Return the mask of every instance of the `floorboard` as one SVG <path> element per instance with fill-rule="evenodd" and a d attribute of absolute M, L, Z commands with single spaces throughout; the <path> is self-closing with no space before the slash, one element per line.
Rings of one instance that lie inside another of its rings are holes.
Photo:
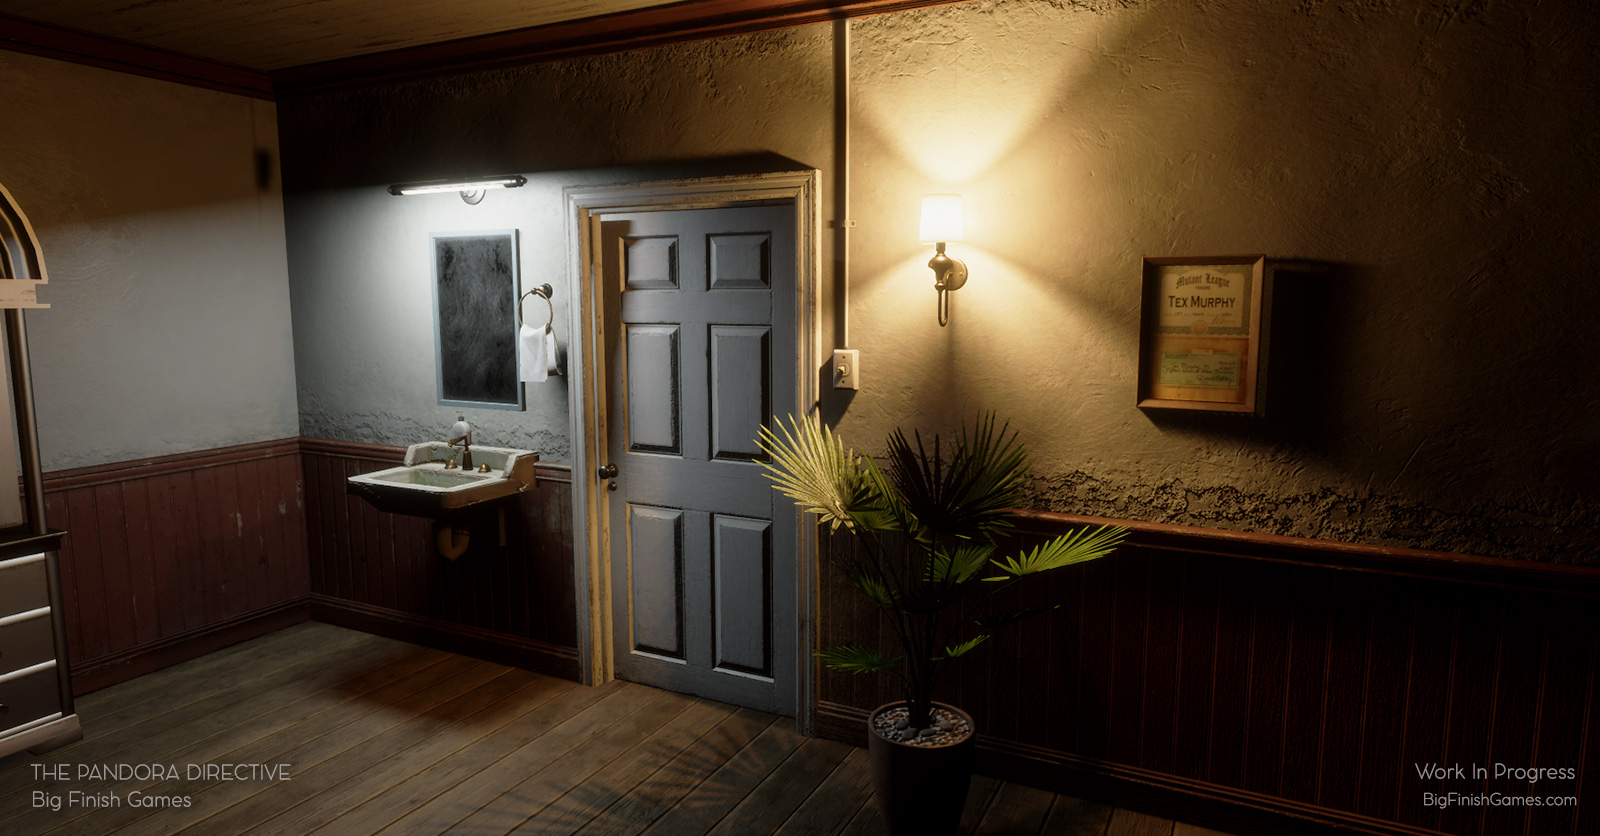
<path fill-rule="evenodd" d="M 625 682 L 592 687 L 314 622 L 283 630 L 89 695 L 77 703 L 87 738 L 41 757 L 20 753 L 0 760 L 0 833 L 19 836 L 248 834 L 254 836 L 404 836 L 447 833 L 459 836 L 883 836 L 866 752 L 840 743 L 802 737 L 787 718 Z M 976 776 L 968 793 L 960 832 L 966 836 L 1228 836 L 1214 831 Z M 240 764 L 287 769 L 288 780 L 197 772 L 207 766 Z M 142 770 L 141 774 L 77 775 L 80 765 Z M 68 764 L 70 778 L 57 780 L 38 771 L 48 764 Z"/>
<path fill-rule="evenodd" d="M 1014 784 L 1004 784 L 999 788 L 992 803 L 975 831 L 975 836 L 1008 836 L 1012 834 L 1036 834 L 1040 832 L 1050 811 L 1054 795 L 1046 791 Z"/>
<path fill-rule="evenodd" d="M 861 808 L 869 804 L 872 794 L 869 758 L 865 749 L 851 749 L 847 755 L 827 777 L 777 830 L 775 836 L 832 836 L 842 831 Z"/>
<path fill-rule="evenodd" d="M 615 802 L 576 831 L 581 836 L 630 836 L 644 830 L 699 787 L 702 782 L 780 718 L 748 709 L 739 709 L 703 734 L 664 765 L 656 770 L 628 796 Z"/>

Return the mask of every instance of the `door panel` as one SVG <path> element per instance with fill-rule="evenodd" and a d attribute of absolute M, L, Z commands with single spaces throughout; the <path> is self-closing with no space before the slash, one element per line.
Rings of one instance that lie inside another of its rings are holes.
<path fill-rule="evenodd" d="M 713 538 L 716 668 L 769 678 L 772 674 L 770 647 L 772 565 L 770 521 L 717 515 L 713 519 Z"/>
<path fill-rule="evenodd" d="M 737 289 L 764 289 L 770 286 L 769 269 L 771 236 L 765 233 L 712 235 L 708 237 L 710 288 L 714 290 Z"/>
<path fill-rule="evenodd" d="M 629 446 L 632 451 L 679 454 L 680 377 L 679 328 L 674 325 L 630 325 L 626 327 L 627 363 L 629 369 L 627 406 L 628 412 Z"/>
<path fill-rule="evenodd" d="M 677 288 L 677 246 L 678 240 L 676 236 L 660 236 L 656 237 L 633 237 L 628 240 L 625 263 L 626 287 L 631 290 L 672 289 Z"/>
<path fill-rule="evenodd" d="M 613 588 L 627 592 L 613 601 L 616 672 L 622 678 L 793 716 L 796 702 L 796 526 L 792 507 L 776 495 L 762 470 L 754 438 L 779 415 L 797 411 L 794 211 L 792 205 L 611 214 L 601 224 L 602 253 L 622 261 L 621 269 L 606 269 L 605 310 L 618 312 L 604 330 L 621 336 L 607 349 L 608 463 L 618 466 L 617 489 L 608 493 Z"/>
<path fill-rule="evenodd" d="M 712 429 L 711 458 L 745 461 L 759 460 L 762 455 L 755 442 L 759 428 L 765 425 L 770 414 L 770 328 L 763 326 L 738 326 L 712 325 L 710 331 L 711 374 L 710 389 Z"/>
<path fill-rule="evenodd" d="M 634 647 L 653 654 L 680 660 L 684 659 L 683 614 L 683 564 L 684 548 L 683 513 L 679 510 L 636 505 L 629 508 L 629 532 L 630 563 L 634 568 L 631 580 L 631 597 L 634 603 Z"/>

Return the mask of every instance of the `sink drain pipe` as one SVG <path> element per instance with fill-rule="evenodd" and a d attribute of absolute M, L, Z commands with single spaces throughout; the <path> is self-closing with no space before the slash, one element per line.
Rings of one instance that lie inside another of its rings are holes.
<path fill-rule="evenodd" d="M 454 561 L 467 551 L 471 533 L 470 529 L 460 528 L 443 523 L 435 522 L 434 529 L 436 548 L 440 555 L 450 560 Z"/>

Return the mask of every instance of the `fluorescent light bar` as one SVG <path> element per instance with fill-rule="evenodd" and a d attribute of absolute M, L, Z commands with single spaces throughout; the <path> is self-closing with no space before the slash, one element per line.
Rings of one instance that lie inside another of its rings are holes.
<path fill-rule="evenodd" d="M 468 180 L 446 180 L 414 182 L 391 185 L 388 190 L 391 194 L 399 196 L 449 192 L 470 192 L 488 189 L 515 188 L 525 185 L 527 179 L 520 175 L 507 175 Z"/>

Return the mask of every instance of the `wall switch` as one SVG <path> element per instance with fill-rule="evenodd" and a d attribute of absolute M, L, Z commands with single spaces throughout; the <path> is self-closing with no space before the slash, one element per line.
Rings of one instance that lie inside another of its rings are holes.
<path fill-rule="evenodd" d="M 851 349 L 837 349 L 833 351 L 832 370 L 833 384 L 835 389 L 860 390 L 859 368 L 859 350 Z"/>

